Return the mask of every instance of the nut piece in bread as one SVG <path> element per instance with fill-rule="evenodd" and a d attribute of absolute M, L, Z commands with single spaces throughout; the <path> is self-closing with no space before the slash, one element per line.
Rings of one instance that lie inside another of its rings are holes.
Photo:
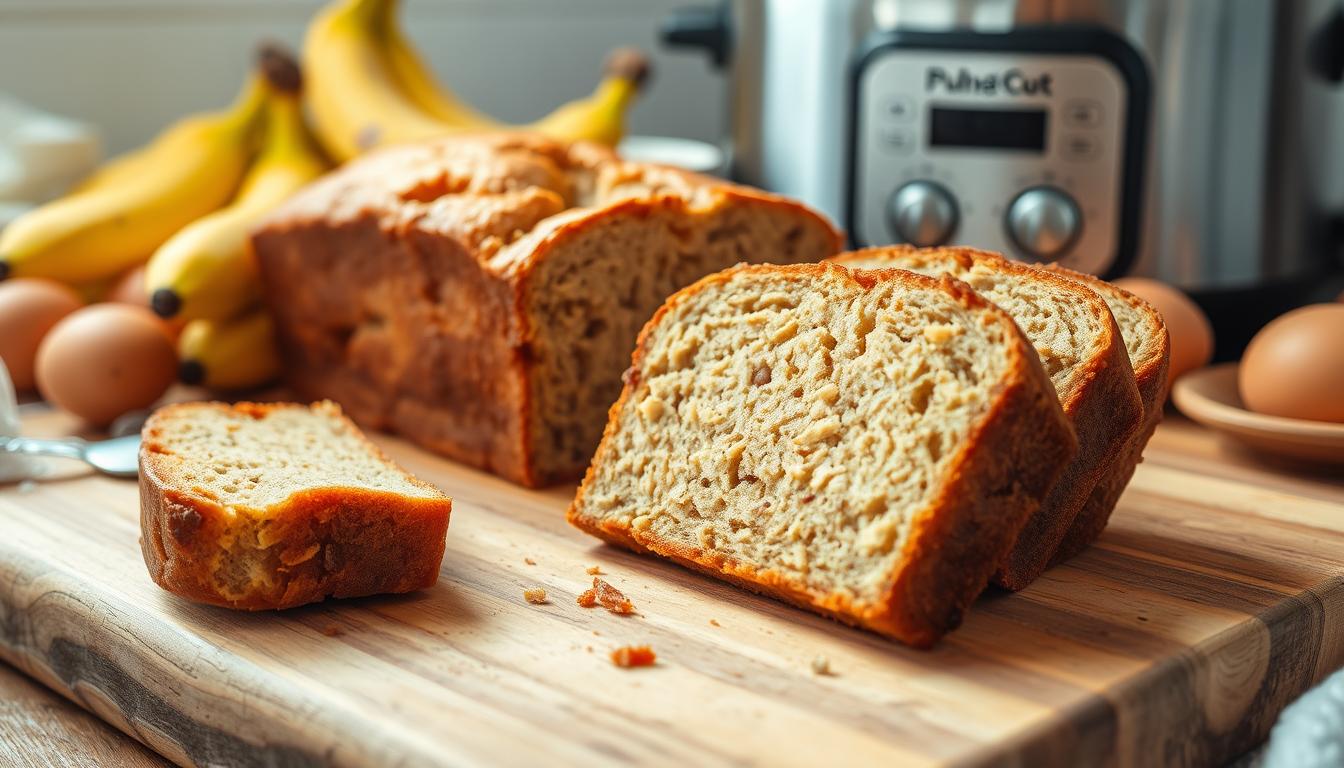
<path fill-rule="evenodd" d="M 1133 435 L 1139 431 L 1144 411 L 1122 336 L 1106 303 L 1092 290 L 1076 282 L 988 252 L 965 248 L 916 248 L 899 246 L 864 250 L 838 257 L 836 261 L 851 267 L 906 269 L 929 275 L 949 275 L 970 285 L 977 293 L 1007 311 L 1032 343 L 1051 378 L 1060 402 L 1078 437 L 1079 449 L 1035 515 L 1027 523 L 994 577 L 997 584 L 1016 591 L 1026 587 L 1050 565 L 1052 556 L 1097 484 L 1122 457 Z"/>
<path fill-rule="evenodd" d="M 162 407 L 144 424 L 140 457 L 141 547 L 151 578 L 165 590 L 196 601 L 245 610 L 283 609 L 325 599 L 415 591 L 435 584 L 444 548 L 452 501 L 437 489 L 412 477 L 385 458 L 331 402 L 313 404 L 189 403 Z"/>
<path fill-rule="evenodd" d="M 896 270 L 858 271 L 820 265 L 738 267 L 706 278 L 672 296 L 645 327 L 597 454 L 567 514 L 572 525 L 616 544 L 665 557 L 717 577 L 918 646 L 927 646 L 956 626 L 1076 448 L 1075 439 L 1038 356 L 1008 315 L 959 282 Z"/>
<path fill-rule="evenodd" d="M 823 217 L 793 201 L 694 174 L 619 159 L 605 149 L 585 144 L 566 145 L 538 137 L 509 134 L 440 140 L 377 151 L 348 164 L 288 201 L 254 236 L 255 252 L 292 387 L 304 397 L 336 399 L 361 426 L 397 432 L 427 448 L 532 487 L 579 477 L 593 454 L 640 328 L 668 295 L 696 279 L 739 262 L 815 262 L 838 251 L 841 237 Z"/>

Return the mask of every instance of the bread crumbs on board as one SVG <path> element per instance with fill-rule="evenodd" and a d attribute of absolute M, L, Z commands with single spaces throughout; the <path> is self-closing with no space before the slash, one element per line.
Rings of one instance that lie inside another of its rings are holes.
<path fill-rule="evenodd" d="M 656 664 L 656 654 L 648 645 L 642 646 L 624 646 L 611 652 L 611 660 L 614 665 L 623 668 L 629 668 L 650 666 Z"/>
<path fill-rule="evenodd" d="M 537 564 L 533 558 L 529 557 L 524 557 L 524 563 L 530 566 L 533 566 Z"/>
<path fill-rule="evenodd" d="M 586 569 L 586 573 L 590 575 L 603 575 L 600 566 L 594 565 Z"/>
<path fill-rule="evenodd" d="M 634 614 L 635 608 L 632 602 L 624 596 L 621 592 L 604 580 L 594 577 L 593 586 L 578 596 L 577 601 L 581 607 L 589 608 L 599 604 L 610 612 L 621 615 Z"/>
<path fill-rule="evenodd" d="M 533 604 L 542 604 L 546 603 L 548 599 L 546 590 L 541 588 L 531 588 L 523 590 L 523 595 L 526 601 Z"/>
<path fill-rule="evenodd" d="M 822 655 L 818 655 L 812 659 L 810 666 L 813 674 L 819 676 L 829 676 L 833 674 L 828 657 Z"/>
<path fill-rule="evenodd" d="M 712 619 L 709 620 L 709 624 L 715 627 L 721 627 L 721 624 L 715 619 L 710 618 Z"/>

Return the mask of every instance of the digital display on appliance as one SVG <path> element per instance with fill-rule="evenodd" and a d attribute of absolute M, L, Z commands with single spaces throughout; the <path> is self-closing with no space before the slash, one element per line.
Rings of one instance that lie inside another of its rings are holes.
<path fill-rule="evenodd" d="M 1017 150 L 1043 152 L 1045 148 L 1048 115 L 1045 109 L 1004 110 L 1000 109 L 976 109 L 936 107 L 931 109 L 929 146 Z"/>

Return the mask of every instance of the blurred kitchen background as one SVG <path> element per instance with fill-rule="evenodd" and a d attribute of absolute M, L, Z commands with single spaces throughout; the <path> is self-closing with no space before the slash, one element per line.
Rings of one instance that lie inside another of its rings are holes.
<path fill-rule="evenodd" d="M 1336 0 L 824 0 L 408 0 L 399 11 L 402 26 L 441 80 L 484 112 L 510 122 L 527 122 L 591 91 L 609 51 L 632 45 L 652 56 L 654 76 L 629 115 L 628 135 L 683 138 L 721 144 L 733 178 L 802 199 L 829 214 L 860 246 L 895 242 L 973 245 L 1105 275 L 1153 276 L 1192 292 L 1220 330 L 1217 359 L 1233 359 L 1263 323 L 1296 305 L 1333 298 L 1344 286 L 1344 94 L 1338 71 L 1344 54 L 1344 4 Z M 0 0 L 0 93 L 97 126 L 106 156 L 140 145 L 183 114 L 227 104 L 250 65 L 256 41 L 274 38 L 296 49 L 321 0 Z M 1055 67 L 1055 95 L 935 91 L 922 78 L 936 66 L 958 77 Z M 681 49 L 670 48 L 663 37 L 672 18 L 680 18 Z"/>
<path fill-rule="evenodd" d="M 0 90 L 51 112 L 90 121 L 102 129 L 107 153 L 116 153 L 137 146 L 186 112 L 216 109 L 230 101 L 250 64 L 255 41 L 274 37 L 297 50 L 308 21 L 324 2 L 315 0 L 0 0 Z M 722 132 L 725 85 L 702 56 L 672 53 L 658 44 L 658 25 L 686 0 L 408 0 L 401 13 L 403 27 L 440 77 L 472 104 L 501 119 L 523 123 L 543 116 L 557 105 L 590 92 L 601 73 L 603 59 L 613 47 L 632 44 L 653 56 L 655 80 L 631 113 L 631 133 L 713 140 Z"/>

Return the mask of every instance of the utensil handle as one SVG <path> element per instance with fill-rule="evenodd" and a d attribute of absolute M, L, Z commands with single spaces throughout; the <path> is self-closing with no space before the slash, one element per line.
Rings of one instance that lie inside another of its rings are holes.
<path fill-rule="evenodd" d="M 0 438 L 0 451 L 21 454 L 50 456 L 83 460 L 86 442 L 80 438 L 57 439 L 42 439 L 16 437 L 12 438 Z"/>

